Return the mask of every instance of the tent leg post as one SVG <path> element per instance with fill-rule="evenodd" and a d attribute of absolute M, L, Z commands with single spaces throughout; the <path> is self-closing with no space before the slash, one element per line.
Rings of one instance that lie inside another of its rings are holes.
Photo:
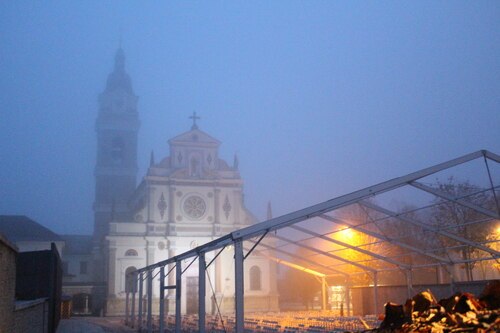
<path fill-rule="evenodd" d="M 374 294 L 374 314 L 377 315 L 378 315 L 378 283 L 377 272 L 373 272 L 373 278 L 374 286 L 373 290 Z"/>
<path fill-rule="evenodd" d="M 142 330 L 143 312 L 143 273 L 142 271 L 139 275 L 139 294 L 138 317 L 138 327 L 139 331 Z"/>
<path fill-rule="evenodd" d="M 153 294 L 152 290 L 153 278 L 153 274 L 152 270 L 148 270 L 147 283 L 147 312 L 147 327 L 148 333 L 152 333 L 152 294 Z"/>
<path fill-rule="evenodd" d="M 199 303 L 198 314 L 198 331 L 201 333 L 205 333 L 205 322 L 206 310 L 205 306 L 206 288 L 206 275 L 205 271 L 206 267 L 205 253 L 201 252 L 198 258 L 199 262 L 199 270 L 198 268 L 199 276 L 198 299 Z"/>
<path fill-rule="evenodd" d="M 126 296 L 125 313 L 125 325 L 128 325 L 129 323 L 129 294 L 130 294 L 127 290 L 126 292 Z"/>
<path fill-rule="evenodd" d="M 244 333 L 244 260 L 242 239 L 234 241 L 235 261 L 235 309 L 236 315 L 235 322 L 235 333 Z"/>
<path fill-rule="evenodd" d="M 135 285 L 132 293 L 131 306 L 131 322 L 129 326 L 135 327 L 135 307 L 136 289 L 136 285 Z M 136 280 L 135 284 L 137 282 Z"/>
<path fill-rule="evenodd" d="M 159 318 L 159 332 L 162 333 L 164 332 L 164 327 L 165 307 L 164 301 L 165 297 L 165 268 L 163 265 L 160 269 L 160 291 Z"/>
<path fill-rule="evenodd" d="M 176 296 L 175 313 L 175 332 L 177 333 L 181 333 L 181 325 L 182 327 L 181 318 L 181 295 L 182 287 L 181 289 L 182 283 L 182 272 L 181 261 L 176 261 L 176 291 L 175 298 Z"/>
<path fill-rule="evenodd" d="M 327 309 L 327 293 L 326 278 L 323 276 L 321 280 L 322 286 L 322 308 L 325 312 Z"/>

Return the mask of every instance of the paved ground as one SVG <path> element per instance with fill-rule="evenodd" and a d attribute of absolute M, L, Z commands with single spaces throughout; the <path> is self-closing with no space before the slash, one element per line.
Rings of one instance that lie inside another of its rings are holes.
<path fill-rule="evenodd" d="M 58 328 L 57 333 L 131 333 L 136 331 L 129 328 L 124 325 L 121 318 L 113 318 L 91 317 L 73 317 L 73 318 L 61 320 Z"/>

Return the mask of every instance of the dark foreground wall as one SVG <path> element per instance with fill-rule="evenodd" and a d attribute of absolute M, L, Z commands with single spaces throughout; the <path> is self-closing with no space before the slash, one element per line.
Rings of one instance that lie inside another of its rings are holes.
<path fill-rule="evenodd" d="M 395 303 L 402 304 L 409 298 L 409 293 L 406 285 L 400 286 L 378 286 L 378 298 L 377 311 L 375 311 L 374 298 L 374 292 L 373 287 L 355 287 L 351 288 L 351 298 L 353 315 L 365 315 L 384 312 L 384 304 L 390 301 Z M 473 294 L 479 296 L 482 291 L 489 280 L 484 281 L 464 282 L 456 282 L 453 287 L 449 284 L 442 284 L 414 285 L 411 291 L 411 296 L 428 289 L 434 294 L 437 300 L 449 297 L 456 292 L 468 292 Z"/>
<path fill-rule="evenodd" d="M 55 332 L 60 318 L 60 309 L 62 286 L 62 268 L 59 253 L 53 243 L 51 250 L 19 253 L 17 260 L 16 285 L 16 300 L 30 300 L 42 298 L 47 298 L 48 302 L 47 320 L 49 332 Z"/>

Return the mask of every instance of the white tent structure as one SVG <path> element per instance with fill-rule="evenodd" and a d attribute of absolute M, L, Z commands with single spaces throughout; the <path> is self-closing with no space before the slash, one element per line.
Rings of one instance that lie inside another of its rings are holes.
<path fill-rule="evenodd" d="M 181 278 L 187 267 L 197 261 L 199 271 L 198 310 L 199 332 L 205 332 L 206 271 L 221 252 L 230 248 L 234 254 L 235 332 L 244 333 L 244 261 L 254 250 L 272 260 L 317 276 L 323 281 L 323 307 L 325 307 L 325 280 L 337 277 L 347 285 L 357 281 L 372 286 L 375 311 L 378 311 L 377 287 L 383 280 L 385 285 L 393 283 L 406 284 L 410 293 L 414 280 L 428 275 L 429 269 L 436 273 L 438 282 L 452 285 L 458 270 L 470 279 L 474 272 L 473 267 L 482 263 L 499 278 L 500 241 L 498 233 L 500 229 L 500 155 L 482 150 L 397 178 L 238 230 L 172 258 L 140 269 L 133 273 L 139 284 L 138 311 L 135 311 L 135 291 L 131 296 L 127 295 L 127 319 L 142 322 L 144 289 L 147 294 L 147 330 L 152 332 L 152 280 L 159 275 L 160 282 L 160 333 L 164 328 L 164 298 L 166 289 L 175 289 L 176 301 L 176 332 L 181 332 Z M 176 286 L 165 286 L 165 277 L 170 274 L 176 274 Z M 212 260 L 206 260 L 208 252 Z"/>

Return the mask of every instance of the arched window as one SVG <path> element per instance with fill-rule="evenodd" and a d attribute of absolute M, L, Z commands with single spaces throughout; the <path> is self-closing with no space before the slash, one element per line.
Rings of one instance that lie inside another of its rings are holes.
<path fill-rule="evenodd" d="M 125 256 L 138 256 L 138 252 L 137 251 L 133 249 L 130 249 L 125 252 Z"/>
<path fill-rule="evenodd" d="M 125 292 L 130 293 L 130 292 L 135 293 L 137 290 L 137 277 L 138 277 L 137 273 L 131 273 L 135 271 L 136 271 L 136 267 L 132 266 L 126 269 L 125 274 Z"/>
<path fill-rule="evenodd" d="M 261 290 L 261 271 L 259 267 L 258 266 L 254 266 L 250 268 L 250 290 Z"/>

